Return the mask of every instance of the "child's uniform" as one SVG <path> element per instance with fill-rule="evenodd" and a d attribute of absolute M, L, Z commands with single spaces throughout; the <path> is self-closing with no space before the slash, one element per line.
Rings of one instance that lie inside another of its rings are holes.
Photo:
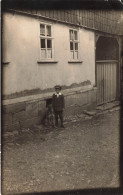
<path fill-rule="evenodd" d="M 63 126 L 63 110 L 65 106 L 64 97 L 64 95 L 60 93 L 59 94 L 55 93 L 54 95 L 53 93 L 52 100 L 52 104 L 55 116 L 55 124 L 57 127 L 58 123 L 58 115 L 59 117 L 61 122 L 61 126 Z"/>

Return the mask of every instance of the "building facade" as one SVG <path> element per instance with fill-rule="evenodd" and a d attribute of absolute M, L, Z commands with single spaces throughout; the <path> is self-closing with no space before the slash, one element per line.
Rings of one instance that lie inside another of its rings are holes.
<path fill-rule="evenodd" d="M 3 119 L 5 129 L 21 128 L 23 126 L 28 126 L 36 123 L 41 123 L 42 118 L 45 111 L 47 102 L 51 98 L 54 91 L 54 86 L 58 84 L 62 86 L 66 104 L 65 116 L 83 113 L 83 110 L 88 109 L 93 109 L 98 105 L 118 99 L 120 95 L 120 58 L 121 40 L 120 36 L 123 31 L 121 23 L 122 23 L 122 12 L 118 11 L 90 10 L 21 10 L 16 10 L 8 9 L 3 14 L 3 34 L 2 38 L 3 54 L 3 65 L 2 69 L 3 79 Z"/>

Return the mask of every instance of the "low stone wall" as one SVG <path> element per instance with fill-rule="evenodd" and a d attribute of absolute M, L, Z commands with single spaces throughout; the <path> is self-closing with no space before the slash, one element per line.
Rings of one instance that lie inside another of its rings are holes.
<path fill-rule="evenodd" d="M 65 111 L 65 116 L 70 115 L 82 114 L 84 110 L 94 110 L 96 107 L 96 98 L 97 90 L 98 89 L 94 88 L 93 89 L 81 92 L 75 93 L 76 94 L 66 95 L 65 98 L 65 106 L 66 104 Z"/>
<path fill-rule="evenodd" d="M 47 94 L 49 95 L 43 95 L 43 97 L 32 100 L 34 98 L 27 98 L 20 101 L 20 102 L 12 100 L 8 102 L 7 101 L 3 103 L 2 110 L 2 127 L 3 131 L 7 131 L 20 130 L 23 128 L 29 127 L 33 125 L 40 124 L 41 124 L 42 120 L 43 117 L 46 111 L 46 99 L 51 98 L 51 94 Z M 72 115 L 79 114 L 83 113 L 84 110 L 91 110 L 95 109 L 96 105 L 96 88 L 91 87 L 93 88 L 88 89 L 80 90 L 82 89 L 76 90 L 78 89 L 71 91 L 65 91 L 63 92 L 65 96 L 65 110 L 64 117 L 70 116 Z"/>

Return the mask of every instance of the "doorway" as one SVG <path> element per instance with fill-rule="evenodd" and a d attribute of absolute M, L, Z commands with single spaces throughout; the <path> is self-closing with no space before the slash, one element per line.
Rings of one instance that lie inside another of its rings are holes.
<path fill-rule="evenodd" d="M 97 94 L 97 105 L 99 105 L 113 101 L 115 101 L 117 96 L 117 87 L 118 61 L 118 56 L 119 48 L 118 43 L 116 38 L 109 37 L 99 36 L 97 41 L 96 44 L 96 76 Z"/>

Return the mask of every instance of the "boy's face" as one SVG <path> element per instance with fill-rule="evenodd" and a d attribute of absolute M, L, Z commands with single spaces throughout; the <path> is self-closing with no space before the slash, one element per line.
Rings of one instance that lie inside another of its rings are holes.
<path fill-rule="evenodd" d="M 58 94 L 60 91 L 60 89 L 55 89 L 56 93 Z"/>

